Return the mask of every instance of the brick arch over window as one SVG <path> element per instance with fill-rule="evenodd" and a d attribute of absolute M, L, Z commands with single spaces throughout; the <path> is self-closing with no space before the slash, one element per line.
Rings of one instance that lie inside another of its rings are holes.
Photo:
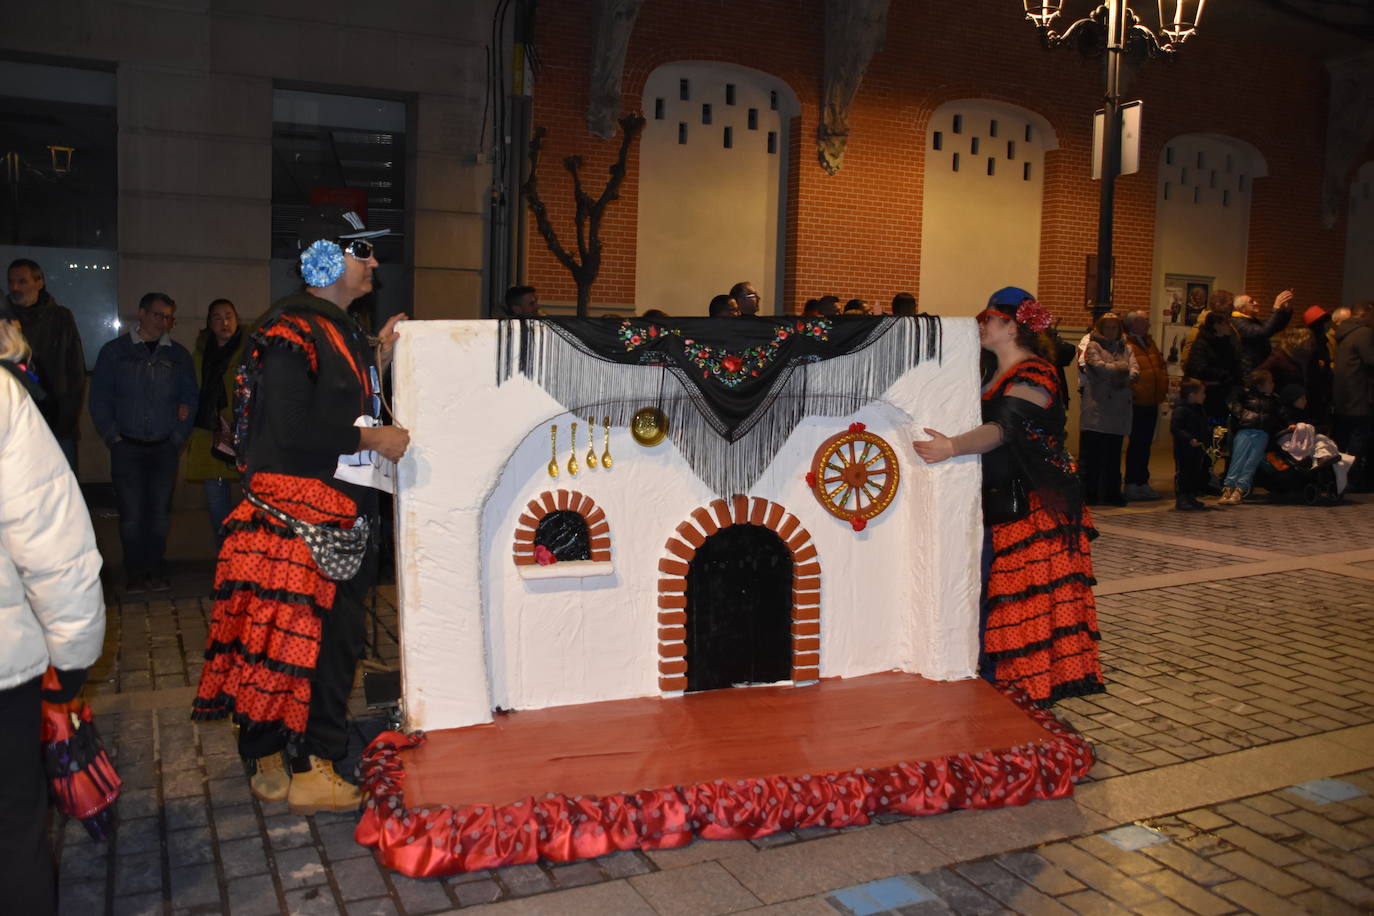
<path fill-rule="evenodd" d="M 514 563 L 518 566 L 535 566 L 534 550 L 536 533 L 541 520 L 553 511 L 567 510 L 578 513 L 587 522 L 592 562 L 607 562 L 611 560 L 611 545 L 609 525 L 604 512 L 591 498 L 578 492 L 560 489 L 555 491 L 546 491 L 527 503 L 526 511 L 519 516 L 515 530 L 513 546 Z"/>
<path fill-rule="evenodd" d="M 665 543 L 666 556 L 659 562 L 658 608 L 659 686 L 664 693 L 687 689 L 686 626 L 687 615 L 686 580 L 690 562 L 706 538 L 732 525 L 751 524 L 771 529 L 787 546 L 793 558 L 792 651 L 792 680 L 795 685 L 819 679 L 820 621 L 820 565 L 811 534 L 782 505 L 763 499 L 736 494 L 727 502 L 719 499 L 690 513 L 690 519 L 678 525 L 674 536 Z"/>

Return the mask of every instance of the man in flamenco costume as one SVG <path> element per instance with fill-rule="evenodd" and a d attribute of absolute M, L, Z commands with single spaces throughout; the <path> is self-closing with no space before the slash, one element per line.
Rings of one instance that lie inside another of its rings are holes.
<path fill-rule="evenodd" d="M 380 375 L 389 365 L 399 314 L 386 323 L 376 341 L 370 340 L 345 311 L 352 302 L 370 292 L 376 262 L 370 240 L 386 231 L 368 231 L 356 214 L 331 206 L 313 209 L 302 221 L 300 267 L 305 289 L 274 304 L 250 339 L 236 381 L 236 442 L 246 499 L 230 514 L 216 569 L 206 659 L 191 716 L 201 721 L 231 716 L 239 726 L 238 749 L 252 769 L 251 790 L 260 800 L 287 800 L 293 814 L 353 810 L 361 793 L 333 769 L 346 750 L 348 699 L 364 644 L 365 598 L 377 569 L 378 490 L 359 483 L 343 467 L 372 451 L 393 462 L 403 456 L 410 439 L 404 428 L 380 424 Z M 283 752 L 292 760 L 289 773 L 283 765 Z M 352 565 L 337 562 L 342 554 L 353 558 Z"/>
<path fill-rule="evenodd" d="M 1025 290 L 1009 286 L 994 293 L 978 320 L 981 346 L 996 357 L 996 370 L 982 392 L 983 425 L 954 437 L 926 428 L 931 439 L 912 443 L 920 458 L 931 464 L 960 455 L 983 455 L 983 496 L 985 529 L 984 592 L 980 625 L 981 673 L 994 683 L 1013 685 L 1027 692 L 1040 707 L 1065 697 L 1105 691 L 1097 649 L 1098 633 L 1089 542 L 1096 536 L 1078 481 L 1076 464 L 1065 448 L 1065 413 L 1055 366 L 1043 357 L 1043 335 L 1053 322 L 1048 312 Z"/>

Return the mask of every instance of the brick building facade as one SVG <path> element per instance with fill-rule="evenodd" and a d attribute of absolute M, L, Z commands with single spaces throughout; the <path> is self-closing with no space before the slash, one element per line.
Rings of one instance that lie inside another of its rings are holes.
<path fill-rule="evenodd" d="M 1010 102 L 1043 116 L 1057 134 L 1058 148 L 1045 156 L 1037 293 L 1071 325 L 1082 325 L 1086 256 L 1096 251 L 1098 184 L 1090 179 L 1091 112 L 1101 105 L 1101 65 L 1067 49 L 1046 53 L 1013 0 L 969 0 L 958 5 L 892 0 L 884 44 L 873 58 L 849 114 L 850 135 L 843 168 L 832 177 L 818 165 L 815 146 L 825 49 L 822 0 L 798 4 L 763 0 L 747 4 L 647 0 L 638 15 L 626 58 L 621 104 L 624 111 L 645 110 L 644 83 L 655 67 L 674 61 L 721 61 L 752 67 L 788 84 L 801 105 L 789 135 L 784 229 L 782 311 L 798 312 L 806 298 L 830 292 L 885 302 L 898 290 L 917 288 L 923 231 L 922 206 L 930 114 L 949 100 L 972 98 Z M 1244 288 L 1265 302 L 1287 286 L 1298 288 L 1300 303 L 1338 303 L 1346 244 L 1344 215 L 1331 229 L 1322 224 L 1320 201 L 1329 89 L 1325 61 L 1368 48 L 1337 31 L 1276 12 L 1259 3 L 1246 3 L 1243 10 L 1208 6 L 1202 29 L 1176 60 L 1150 60 L 1128 77 L 1127 96 L 1144 99 L 1145 117 L 1138 173 L 1117 180 L 1115 303 L 1136 308 L 1155 300 L 1166 266 L 1154 264 L 1157 176 L 1165 145 L 1181 134 L 1223 135 L 1256 147 L 1267 164 L 1267 176 L 1254 182 Z M 568 0 L 539 6 L 534 31 L 542 65 L 533 92 L 533 124 L 549 128 L 539 183 L 551 217 L 565 239 L 571 235 L 571 181 L 557 163 L 574 153 L 585 161 L 583 174 L 595 189 L 613 158 L 618 140 L 598 140 L 586 130 L 592 2 Z M 654 307 L 636 299 L 636 226 L 640 163 L 636 146 L 625 181 L 603 224 L 603 268 L 592 293 L 593 307 Z M 554 260 L 531 223 L 525 275 L 546 302 L 572 302 L 576 290 L 567 271 Z M 988 287 L 997 286 L 996 265 L 989 265 Z"/>

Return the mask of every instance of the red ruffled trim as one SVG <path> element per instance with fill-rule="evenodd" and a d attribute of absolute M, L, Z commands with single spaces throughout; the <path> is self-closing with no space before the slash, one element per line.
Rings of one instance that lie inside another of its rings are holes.
<path fill-rule="evenodd" d="M 955 809 L 988 809 L 1068 796 L 1095 761 L 1089 742 L 1018 691 L 999 688 L 1051 736 L 1048 741 L 916 763 L 802 776 L 781 776 L 705 783 L 598 797 L 553 795 L 501 805 L 405 807 L 403 793 L 405 774 L 400 752 L 425 742 L 423 733 L 383 732 L 367 747 L 360 766 L 366 806 L 355 831 L 356 842 L 374 849 L 382 865 L 411 877 L 431 877 L 548 860 L 566 862 L 631 849 L 664 849 L 685 846 L 696 836 L 712 840 L 750 839 L 799 828 L 865 825 L 877 814 L 932 815 Z"/>

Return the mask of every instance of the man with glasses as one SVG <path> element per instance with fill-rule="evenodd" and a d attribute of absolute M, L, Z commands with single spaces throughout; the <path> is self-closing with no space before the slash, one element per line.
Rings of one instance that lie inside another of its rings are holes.
<path fill-rule="evenodd" d="M 92 380 L 89 409 L 97 432 L 111 451 L 111 472 L 120 519 L 120 534 L 126 578 L 126 595 L 170 589 L 165 566 L 165 550 L 170 521 L 170 505 L 177 475 L 179 451 L 190 433 L 199 393 L 191 354 L 169 336 L 175 321 L 176 303 L 165 293 L 149 292 L 140 300 L 137 324 L 130 332 L 106 343 L 99 353 Z"/>
<path fill-rule="evenodd" d="M 731 287 L 728 296 L 737 302 L 739 317 L 752 317 L 758 315 L 760 304 L 760 297 L 750 281 L 743 281 Z"/>
<path fill-rule="evenodd" d="M 346 750 L 348 703 L 356 668 L 365 648 L 366 601 L 377 569 L 380 480 L 356 472 L 373 466 L 372 452 L 394 463 L 410 444 L 407 430 L 384 421 L 380 379 L 390 362 L 400 314 L 390 319 L 371 340 L 346 313 L 350 304 L 372 291 L 376 261 L 372 240 L 388 231 L 367 229 L 358 213 L 325 205 L 309 211 L 301 223 L 299 268 L 305 288 L 273 305 L 251 337 L 239 373 L 238 459 L 245 474 L 245 501 L 229 515 L 216 569 L 207 654 L 192 714 L 197 721 L 231 717 L 239 724 L 238 751 L 252 765 L 251 792 L 263 802 L 285 801 L 293 814 L 355 810 L 362 793 L 333 768 Z"/>

